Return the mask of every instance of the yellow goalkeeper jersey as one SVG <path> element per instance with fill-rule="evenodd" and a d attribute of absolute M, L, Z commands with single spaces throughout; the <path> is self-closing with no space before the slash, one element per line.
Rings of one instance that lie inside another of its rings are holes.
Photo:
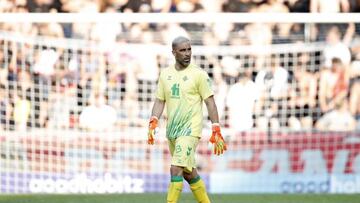
<path fill-rule="evenodd" d="M 180 136 L 190 136 L 201 137 L 203 114 L 202 108 L 203 104 L 203 100 L 213 95 L 213 92 L 211 86 L 211 82 L 207 73 L 201 69 L 192 64 L 190 64 L 186 69 L 179 71 L 175 69 L 175 66 L 171 66 L 161 71 L 157 89 L 156 96 L 159 100 L 165 101 L 167 114 L 167 123 L 166 134 L 168 139 L 175 139 Z"/>

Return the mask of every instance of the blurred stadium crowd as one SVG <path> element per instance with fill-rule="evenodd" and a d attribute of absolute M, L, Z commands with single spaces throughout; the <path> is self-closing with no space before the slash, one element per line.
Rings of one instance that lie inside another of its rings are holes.
<path fill-rule="evenodd" d="M 2 22 L 0 28 L 2 34 L 7 33 L 31 39 L 41 36 L 50 41 L 60 39 L 70 43 L 86 41 L 89 47 L 76 49 L 66 48 L 45 43 L 21 43 L 0 37 L 0 127 L 5 130 L 25 130 L 29 128 L 76 129 L 102 130 L 127 126 L 141 126 L 146 125 L 159 71 L 174 61 L 155 51 L 157 46 L 166 45 L 176 36 L 181 35 L 189 36 L 195 45 L 207 47 L 216 46 L 245 46 L 260 47 L 287 44 L 304 46 L 319 43 L 320 50 L 276 53 L 268 55 L 255 54 L 211 55 L 193 53 L 195 61 L 210 74 L 213 80 L 223 124 L 236 131 L 244 131 L 252 129 L 264 130 L 270 128 L 276 131 L 284 129 L 297 131 L 310 130 L 323 130 L 346 131 L 360 130 L 360 27 L 356 24 L 328 24 L 308 25 L 296 23 L 267 24 L 253 23 L 242 24 L 226 23 L 199 24 L 108 23 L 50 23 L 46 24 L 32 23 L 19 23 L 15 24 Z M 172 0 L 4 0 L 0 2 L 0 12 L 43 12 L 47 13 L 68 12 L 92 13 L 107 12 L 255 12 L 322 12 L 331 13 L 360 11 L 360 1 L 353 0 Z M 91 48 L 92 42 L 99 44 L 101 49 Z M 137 49 L 127 47 L 136 44 Z"/>
<path fill-rule="evenodd" d="M 31 12 L 108 12 L 114 10 L 118 12 L 254 12 L 253 8 L 262 12 L 356 12 L 360 10 L 359 0 L 332 0 L 328 1 L 318 0 L 220 0 L 216 1 L 200 0 L 98 0 L 94 1 L 88 0 L 4 0 L 1 4 L 1 12 L 18 12 L 20 11 Z"/>
<path fill-rule="evenodd" d="M 34 12 L 110 12 L 114 11 L 119 12 L 252 12 L 256 10 L 263 12 L 358 12 L 360 8 L 360 2 L 357 0 L 274 0 L 97 0 L 93 1 L 87 0 L 4 0 L 1 4 L 1 12 L 17 12 L 21 11 Z"/>

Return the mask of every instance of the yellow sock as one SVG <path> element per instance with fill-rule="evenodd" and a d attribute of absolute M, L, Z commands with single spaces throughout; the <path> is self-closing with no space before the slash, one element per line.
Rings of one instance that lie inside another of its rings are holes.
<path fill-rule="evenodd" d="M 181 176 L 172 176 L 168 191 L 167 200 L 168 203 L 176 203 L 178 200 L 182 191 L 183 185 L 183 177 Z"/>
<path fill-rule="evenodd" d="M 201 179 L 200 176 L 197 176 L 197 177 L 193 179 L 189 182 L 191 190 L 196 200 L 200 203 L 210 203 L 210 201 L 206 191 L 206 188 L 204 183 Z"/>

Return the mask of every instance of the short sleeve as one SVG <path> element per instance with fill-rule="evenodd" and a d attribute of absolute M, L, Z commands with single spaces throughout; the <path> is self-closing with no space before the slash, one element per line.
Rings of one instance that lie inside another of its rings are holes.
<path fill-rule="evenodd" d="M 156 97 L 157 98 L 163 101 L 165 100 L 165 96 L 164 85 L 162 81 L 162 76 L 161 78 L 162 73 L 159 78 L 157 86 Z"/>
<path fill-rule="evenodd" d="M 199 74 L 198 83 L 198 88 L 200 95 L 202 98 L 204 100 L 213 95 L 214 94 L 212 88 L 211 81 L 208 75 L 205 71 L 203 71 Z"/>

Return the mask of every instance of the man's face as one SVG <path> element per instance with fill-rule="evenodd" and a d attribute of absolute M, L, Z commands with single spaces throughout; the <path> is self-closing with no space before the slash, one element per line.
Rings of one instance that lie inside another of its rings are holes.
<path fill-rule="evenodd" d="M 176 61 L 183 67 L 187 67 L 190 64 L 191 60 L 191 54 L 192 54 L 190 42 L 184 42 L 179 44 L 173 49 L 173 51 L 172 52 L 175 57 Z"/>

